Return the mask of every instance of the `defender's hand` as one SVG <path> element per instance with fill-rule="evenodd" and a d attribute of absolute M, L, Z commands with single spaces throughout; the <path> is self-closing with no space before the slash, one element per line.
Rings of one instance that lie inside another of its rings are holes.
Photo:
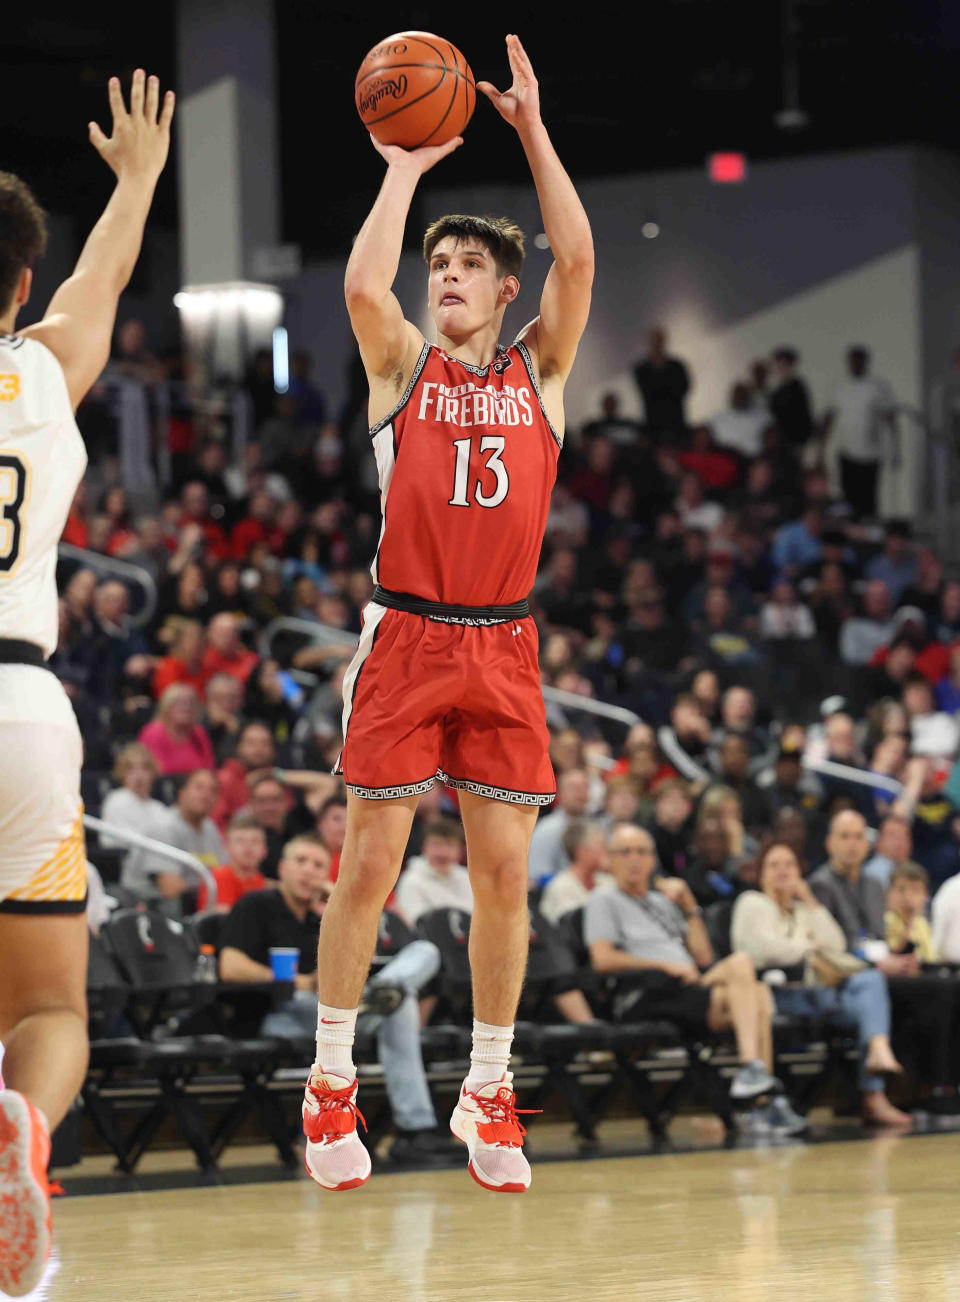
<path fill-rule="evenodd" d="M 519 130 L 532 126 L 540 121 L 539 88 L 530 61 L 517 35 L 507 35 L 506 40 L 508 57 L 514 82 L 508 91 L 500 92 L 489 82 L 477 82 L 477 89 L 487 96 L 504 119 Z"/>
<path fill-rule="evenodd" d="M 124 103 L 119 78 L 111 78 L 108 85 L 109 100 L 113 119 L 110 138 L 106 136 L 95 121 L 88 124 L 90 141 L 117 176 L 141 176 L 155 181 L 162 171 L 167 159 L 175 99 L 173 91 L 166 92 L 161 110 L 159 102 L 159 81 L 156 76 L 146 77 L 144 70 L 138 68 L 133 75 L 129 113 Z"/>
<path fill-rule="evenodd" d="M 390 166 L 412 171 L 415 175 L 422 175 L 433 167 L 438 162 L 459 147 L 463 142 L 462 137 L 455 137 L 443 145 L 435 146 L 426 146 L 413 150 L 408 150 L 396 145 L 385 145 L 376 140 L 371 133 L 370 139 L 374 147 Z"/>

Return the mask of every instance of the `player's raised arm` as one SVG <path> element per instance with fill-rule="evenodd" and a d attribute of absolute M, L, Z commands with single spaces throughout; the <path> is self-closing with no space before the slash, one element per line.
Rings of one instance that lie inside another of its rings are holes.
<path fill-rule="evenodd" d="M 529 331 L 524 339 L 536 352 L 541 379 L 545 381 L 555 376 L 564 382 L 573 365 L 576 351 L 588 317 L 594 272 L 594 249 L 589 220 L 578 195 L 553 146 L 540 117 L 538 84 L 529 59 L 516 35 L 505 38 L 513 83 L 508 91 L 501 93 L 489 82 L 479 82 L 477 88 L 487 96 L 507 122 L 516 128 L 530 165 L 538 195 L 544 227 L 554 258 L 544 286 L 536 332 Z"/>
<path fill-rule="evenodd" d="M 108 90 L 113 121 L 110 138 L 93 121 L 89 124 L 90 141 L 117 176 L 117 183 L 105 210 L 88 237 L 72 275 L 54 294 L 43 320 L 21 332 L 41 341 L 57 356 L 63 369 L 74 410 L 107 363 L 119 295 L 127 285 L 139 255 L 146 220 L 158 179 L 167 159 L 175 96 L 169 90 L 160 105 L 159 80 L 139 69 L 133 75 L 129 113 L 124 102 L 118 77 L 110 80 Z"/>
<path fill-rule="evenodd" d="M 344 286 L 346 303 L 368 378 L 383 379 L 396 372 L 403 362 L 410 344 L 422 347 L 422 336 L 404 319 L 402 309 L 391 289 L 399 266 L 406 221 L 416 185 L 423 174 L 463 142 L 458 136 L 443 145 L 410 150 L 382 145 L 371 135 L 371 142 L 389 165 L 376 200 L 354 243 L 346 270 Z"/>

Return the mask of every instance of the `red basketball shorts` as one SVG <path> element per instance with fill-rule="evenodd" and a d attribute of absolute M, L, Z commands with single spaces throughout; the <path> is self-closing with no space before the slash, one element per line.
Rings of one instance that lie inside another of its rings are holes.
<path fill-rule="evenodd" d="M 556 790 L 538 665 L 538 633 L 532 617 L 484 626 L 443 622 L 369 602 L 365 607 L 359 648 L 344 678 L 343 750 L 334 769 L 356 795 L 371 799 L 389 799 L 427 792 L 437 779 L 449 786 L 507 802 L 532 806 L 551 804 Z"/>

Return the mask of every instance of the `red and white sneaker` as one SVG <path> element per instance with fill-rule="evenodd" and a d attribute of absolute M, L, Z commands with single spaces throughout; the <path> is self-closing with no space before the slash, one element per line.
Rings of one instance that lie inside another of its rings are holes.
<path fill-rule="evenodd" d="M 302 1111 L 303 1129 L 307 1139 L 305 1161 L 308 1173 L 323 1188 L 334 1191 L 342 1191 L 360 1186 L 369 1179 L 371 1172 L 371 1159 L 357 1132 L 357 1117 L 366 1126 L 365 1120 L 356 1105 L 358 1081 L 323 1072 L 319 1066 L 314 1066 L 306 1086 Z"/>
<path fill-rule="evenodd" d="M 536 1110 L 517 1110 L 512 1085 L 512 1073 L 507 1072 L 500 1080 L 489 1083 L 476 1092 L 469 1091 L 465 1081 L 450 1121 L 450 1130 L 455 1137 L 467 1146 L 469 1155 L 468 1170 L 475 1181 L 486 1189 L 496 1192 L 523 1193 L 530 1187 L 531 1169 L 522 1149 L 525 1129 L 518 1119 L 518 1114 Z"/>
<path fill-rule="evenodd" d="M 0 1092 L 0 1292 L 10 1297 L 22 1297 L 32 1292 L 40 1282 L 50 1253 L 52 1237 L 52 1221 L 47 1178 L 50 1144 L 47 1126 L 40 1112 L 20 1094 L 9 1089 Z"/>

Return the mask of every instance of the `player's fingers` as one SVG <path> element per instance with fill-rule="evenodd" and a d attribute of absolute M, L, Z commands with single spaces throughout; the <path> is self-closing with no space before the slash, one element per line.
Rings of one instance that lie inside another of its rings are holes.
<path fill-rule="evenodd" d="M 501 93 L 491 83 L 484 81 L 476 82 L 476 90 L 481 92 L 490 99 L 495 102 L 501 98 Z"/>
<path fill-rule="evenodd" d="M 108 94 L 111 111 L 115 122 L 126 115 L 126 110 L 123 99 L 119 77 L 111 77 L 108 83 Z"/>
<path fill-rule="evenodd" d="M 440 156 L 443 157 L 449 154 L 459 147 L 463 142 L 463 138 L 458 136 L 453 138 L 442 146 Z"/>
<path fill-rule="evenodd" d="M 147 79 L 146 88 L 145 112 L 148 123 L 152 125 L 156 123 L 159 103 L 159 81 L 157 76 L 151 76 Z"/>
<path fill-rule="evenodd" d="M 175 105 L 175 93 L 171 90 L 166 92 L 164 98 L 159 120 L 160 128 L 168 131 L 173 117 Z"/>
<path fill-rule="evenodd" d="M 142 116 L 144 104 L 145 74 L 143 69 L 137 68 L 133 75 L 130 99 L 130 106 L 131 116 Z"/>
<path fill-rule="evenodd" d="M 96 122 L 91 121 L 88 125 L 89 137 L 91 143 L 101 154 L 108 141 L 108 139 Z"/>

